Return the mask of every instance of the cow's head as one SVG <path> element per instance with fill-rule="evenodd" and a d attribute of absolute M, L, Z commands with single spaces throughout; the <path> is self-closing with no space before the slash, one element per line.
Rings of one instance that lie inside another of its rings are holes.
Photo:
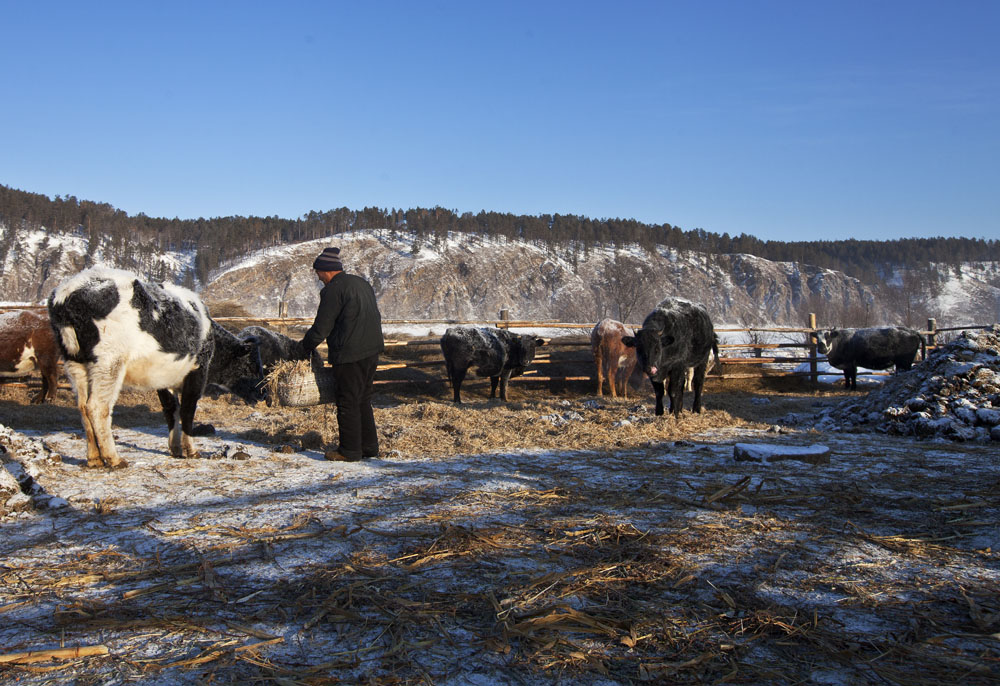
<path fill-rule="evenodd" d="M 227 346 L 223 352 L 217 348 L 213 361 L 213 368 L 218 369 L 218 376 L 212 380 L 251 405 L 266 398 L 266 393 L 263 386 L 264 376 L 259 349 L 259 340 L 252 336 L 245 339 L 236 339 L 236 344 Z M 218 360 L 225 363 L 217 365 L 216 358 L 222 354 L 227 360 Z"/>
<path fill-rule="evenodd" d="M 652 378 L 662 371 L 659 366 L 665 355 L 665 349 L 676 341 L 674 336 L 660 329 L 648 328 L 642 328 L 637 331 L 635 336 L 622 336 L 622 342 L 627 347 L 634 347 L 636 351 L 638 364 L 645 374 Z"/>
<path fill-rule="evenodd" d="M 546 340 L 525 334 L 519 336 L 511 347 L 509 361 L 510 366 L 522 370 L 528 366 L 533 360 L 536 352 L 536 348 L 544 345 Z"/>
<path fill-rule="evenodd" d="M 816 335 L 817 341 L 817 349 L 820 354 L 828 355 L 830 351 L 836 343 L 841 333 L 838 329 L 831 329 L 833 330 L 818 331 Z"/>

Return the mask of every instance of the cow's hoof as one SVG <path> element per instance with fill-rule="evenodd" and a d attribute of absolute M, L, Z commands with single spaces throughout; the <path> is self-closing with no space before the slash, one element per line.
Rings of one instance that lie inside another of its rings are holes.
<path fill-rule="evenodd" d="M 122 469 L 128 467 L 129 463 L 124 459 L 120 459 L 116 462 L 113 462 L 108 465 L 109 469 L 113 470 Z"/>
<path fill-rule="evenodd" d="M 96 461 L 88 459 L 87 463 L 87 467 L 96 469 L 97 468 L 102 468 L 105 466 L 102 460 L 96 460 Z"/>
<path fill-rule="evenodd" d="M 37 395 L 32 398 L 30 402 L 32 403 L 30 404 L 42 404 L 44 401 L 44 396 L 40 395 Z"/>

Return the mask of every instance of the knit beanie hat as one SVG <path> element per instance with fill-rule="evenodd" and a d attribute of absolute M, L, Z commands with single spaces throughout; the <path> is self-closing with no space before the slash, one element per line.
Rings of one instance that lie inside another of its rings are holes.
<path fill-rule="evenodd" d="M 340 256 L 340 248 L 333 247 L 331 248 L 325 248 L 319 256 L 315 260 L 312 266 L 313 269 L 319 271 L 342 271 L 343 267 Z"/>

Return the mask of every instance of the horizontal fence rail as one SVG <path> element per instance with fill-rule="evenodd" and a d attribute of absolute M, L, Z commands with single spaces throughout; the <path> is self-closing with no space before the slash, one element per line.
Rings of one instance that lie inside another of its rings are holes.
<path fill-rule="evenodd" d="M 818 327 L 815 316 L 811 314 L 807 327 L 721 327 L 714 330 L 727 341 L 719 344 L 721 369 L 713 369 L 708 378 L 717 380 L 785 377 L 807 379 L 815 386 L 819 381 L 818 364 L 826 359 L 817 352 L 817 333 L 827 327 Z M 513 379 L 513 383 L 540 383 L 597 382 L 588 334 L 596 324 L 564 322 L 552 320 L 515 320 L 505 310 L 497 319 L 383 319 L 383 327 L 391 331 L 392 327 L 493 326 L 502 328 L 546 331 L 546 346 L 539 349 L 533 362 L 522 376 Z M 378 386 L 448 384 L 438 336 L 410 338 L 405 334 L 388 334 L 375 382 Z M 234 331 L 254 324 L 271 328 L 295 337 L 312 324 L 312 317 L 219 317 L 215 320 Z M 928 352 L 937 346 L 939 335 L 968 330 L 984 330 L 990 326 L 977 324 L 939 328 L 934 318 L 928 318 L 926 329 L 919 332 L 924 338 Z M 26 385 L 23 380 L 6 381 L 0 376 L 0 385 L 40 387 L 40 380 L 33 377 Z M 25 309 L 44 310 L 44 306 L 0 306 L 0 312 Z M 773 340 L 781 336 L 801 336 L 801 342 Z M 465 385 L 485 384 L 470 375 Z M 808 371 L 797 371 L 793 366 L 809 364 Z M 733 343 L 733 336 L 744 336 L 747 340 Z M 566 335 L 552 334 L 553 331 L 566 331 Z M 319 347 L 325 358 L 325 344 Z M 886 372 L 869 372 L 873 375 L 884 375 Z M 633 330 L 640 326 L 630 325 Z"/>

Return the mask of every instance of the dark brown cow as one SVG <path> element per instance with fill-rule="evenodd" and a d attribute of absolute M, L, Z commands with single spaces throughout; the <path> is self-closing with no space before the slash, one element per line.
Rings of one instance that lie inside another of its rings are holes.
<path fill-rule="evenodd" d="M 708 313 L 702 305 L 678 298 L 668 297 L 661 302 L 646 318 L 634 337 L 623 337 L 624 345 L 636 348 L 638 364 L 650 379 L 656 398 L 655 413 L 658 417 L 664 414 L 663 398 L 665 382 L 670 402 L 670 411 L 678 419 L 682 410 L 685 375 L 689 367 L 694 367 L 692 411 L 696 413 L 702 412 L 702 394 L 708 360 L 712 353 L 718 358 L 718 340 Z"/>
<path fill-rule="evenodd" d="M 636 353 L 634 347 L 627 347 L 622 340 L 624 336 L 632 336 L 632 332 L 621 322 L 606 317 L 597 323 L 591 333 L 591 342 L 597 373 L 597 394 L 603 397 L 603 385 L 606 378 L 610 389 L 611 396 L 616 399 L 620 393 L 627 400 L 628 381 L 636 365 Z"/>
<path fill-rule="evenodd" d="M 18 310 L 0 314 L 0 377 L 20 377 L 28 375 L 36 369 L 42 374 L 42 390 L 32 399 L 32 403 L 40 403 L 46 400 L 54 400 L 58 386 L 58 372 L 59 354 L 47 314 L 24 310 Z"/>

